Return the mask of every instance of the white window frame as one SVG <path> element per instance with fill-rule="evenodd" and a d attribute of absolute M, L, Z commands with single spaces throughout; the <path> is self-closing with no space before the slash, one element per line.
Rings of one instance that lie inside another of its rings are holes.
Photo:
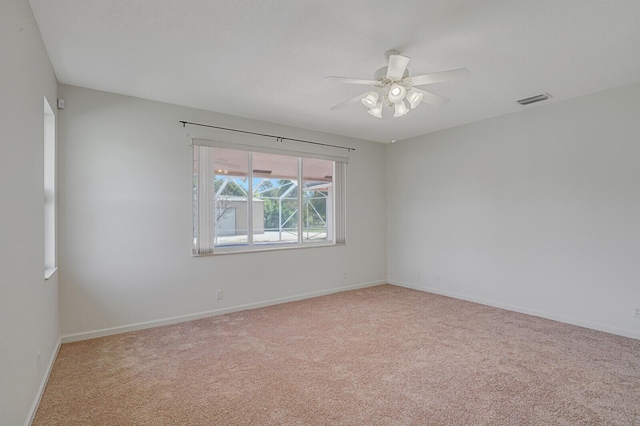
<path fill-rule="evenodd" d="M 304 152 L 273 147 L 224 142 L 194 138 L 190 141 L 196 156 L 197 147 L 216 147 L 236 150 L 247 151 L 249 159 L 248 176 L 250 195 L 253 178 L 252 153 L 266 153 L 282 155 L 297 158 L 299 166 L 298 171 L 299 186 L 302 186 L 302 158 L 312 158 L 333 161 L 334 166 L 333 175 L 333 194 L 332 201 L 329 206 L 331 210 L 332 232 L 331 238 L 324 241 L 312 242 L 302 240 L 302 214 L 298 214 L 298 229 L 299 235 L 297 243 L 253 244 L 253 233 L 252 202 L 248 202 L 248 234 L 247 243 L 240 246 L 215 246 L 212 240 L 203 242 L 200 235 L 194 235 L 194 243 L 192 252 L 193 256 L 203 256 L 276 250 L 281 250 L 342 245 L 346 245 L 346 165 L 348 161 L 348 157 L 335 152 L 320 152 L 316 150 L 309 152 Z M 211 196 L 201 192 L 201 196 L 194 196 L 194 231 L 203 232 L 203 223 L 208 223 L 211 219 L 201 220 L 201 210 L 198 205 L 202 198 Z M 298 191 L 298 205 L 301 209 L 302 191 Z M 191 188 L 197 192 L 199 188 L 195 187 Z M 200 219 L 200 225 L 195 225 Z M 204 190 L 210 192 L 211 188 Z M 203 167 L 199 163 L 199 168 Z M 199 184 L 202 179 L 198 179 Z"/>

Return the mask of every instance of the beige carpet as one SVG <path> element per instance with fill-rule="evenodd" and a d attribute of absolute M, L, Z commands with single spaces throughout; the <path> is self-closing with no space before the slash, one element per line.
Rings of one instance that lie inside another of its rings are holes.
<path fill-rule="evenodd" d="M 417 291 L 386 285 L 109 337 L 62 345 L 34 423 L 38 425 L 526 425 L 640 425 L 640 341 Z"/>

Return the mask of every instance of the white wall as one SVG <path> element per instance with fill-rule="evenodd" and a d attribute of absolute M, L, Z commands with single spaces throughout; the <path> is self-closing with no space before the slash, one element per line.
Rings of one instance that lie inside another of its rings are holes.
<path fill-rule="evenodd" d="M 384 144 L 346 138 L 113 94 L 68 86 L 59 86 L 60 96 L 66 99 L 66 107 L 59 115 L 60 139 L 60 306 L 62 334 L 69 340 L 100 334 L 91 332 L 113 328 L 104 333 L 126 330 L 130 325 L 316 293 L 358 285 L 384 282 L 386 278 L 386 217 Z M 184 134 L 194 128 L 183 129 L 179 119 L 355 147 L 348 166 L 347 245 L 343 246 L 203 257 L 192 257 L 192 150 Z M 224 300 L 217 301 L 215 295 L 219 289 L 224 291 Z"/>
<path fill-rule="evenodd" d="M 387 147 L 388 198 L 388 275 L 391 282 L 586 326 L 640 339 L 640 319 L 633 319 L 633 309 L 640 305 L 640 86 L 632 86 L 526 110 L 520 113 L 484 121 L 397 143 Z"/>
<path fill-rule="evenodd" d="M 1 0 L 0 5 L 0 148 L 0 216 L 0 425 L 19 425 L 28 420 L 31 408 L 38 395 L 38 390 L 46 376 L 48 365 L 56 351 L 59 342 L 57 290 L 57 274 L 45 282 L 44 277 L 44 190 L 43 186 L 44 130 L 43 101 L 45 95 L 55 109 L 57 83 L 28 2 L 24 0 Z M 40 366 L 37 362 L 37 352 L 41 353 Z"/>

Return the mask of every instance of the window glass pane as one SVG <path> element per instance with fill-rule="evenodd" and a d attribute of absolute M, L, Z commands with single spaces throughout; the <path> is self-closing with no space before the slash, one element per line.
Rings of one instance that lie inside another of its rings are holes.
<path fill-rule="evenodd" d="M 303 242 L 325 241 L 332 240 L 332 219 L 331 215 L 332 211 L 333 185 L 333 161 L 309 158 L 303 158 L 303 194 L 302 225 L 303 228 L 302 237 Z"/>
<path fill-rule="evenodd" d="M 253 153 L 253 178 L 254 200 L 253 241 L 255 245 L 279 243 L 298 243 L 298 158 L 281 155 L 261 153 Z"/>
<path fill-rule="evenodd" d="M 213 148 L 213 172 L 214 180 L 213 184 L 214 200 L 213 217 L 215 238 L 214 245 L 219 246 L 244 245 L 248 244 L 248 216 L 249 212 L 248 203 L 248 152 L 219 148 Z"/>

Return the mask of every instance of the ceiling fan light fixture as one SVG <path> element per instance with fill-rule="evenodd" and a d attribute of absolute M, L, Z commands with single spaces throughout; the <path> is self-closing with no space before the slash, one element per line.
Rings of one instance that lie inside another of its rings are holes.
<path fill-rule="evenodd" d="M 365 97 L 361 99 L 361 102 L 367 107 L 371 109 L 375 108 L 378 102 L 379 96 L 379 94 L 375 91 L 371 91 Z"/>
<path fill-rule="evenodd" d="M 406 90 L 403 86 L 396 83 L 395 83 L 390 86 L 387 96 L 388 100 L 393 103 L 397 103 L 403 100 L 406 94 Z"/>
<path fill-rule="evenodd" d="M 382 118 L 383 109 L 394 109 L 393 113 L 385 111 L 384 115 L 392 115 L 397 118 L 406 115 L 409 111 L 417 108 L 423 102 L 436 106 L 445 104 L 450 100 L 431 92 L 427 92 L 413 87 L 462 79 L 468 77 L 470 73 L 469 69 L 463 68 L 420 75 L 410 76 L 407 66 L 411 58 L 399 54 L 397 50 L 390 50 L 384 53 L 388 65 L 377 70 L 374 74 L 373 80 L 345 77 L 329 76 L 324 78 L 345 83 L 373 86 L 366 91 L 349 99 L 331 107 L 330 110 L 336 110 L 359 101 L 368 108 L 368 113 L 377 118 Z M 548 93 L 544 95 L 517 101 L 521 103 L 538 100 L 542 97 L 546 99 Z"/>
<path fill-rule="evenodd" d="M 394 107 L 395 111 L 394 112 L 394 117 L 399 117 L 403 116 L 409 112 L 409 110 L 406 106 L 404 101 L 400 100 L 402 101 L 396 103 Z"/>
<path fill-rule="evenodd" d="M 374 108 L 372 108 L 367 112 L 371 115 L 377 118 L 383 119 L 382 118 L 382 107 L 383 107 L 382 103 L 377 103 Z"/>
<path fill-rule="evenodd" d="M 406 98 L 410 105 L 411 109 L 414 109 L 419 105 L 423 98 L 423 93 L 417 92 L 416 90 L 410 89 L 411 90 L 407 91 Z"/>

